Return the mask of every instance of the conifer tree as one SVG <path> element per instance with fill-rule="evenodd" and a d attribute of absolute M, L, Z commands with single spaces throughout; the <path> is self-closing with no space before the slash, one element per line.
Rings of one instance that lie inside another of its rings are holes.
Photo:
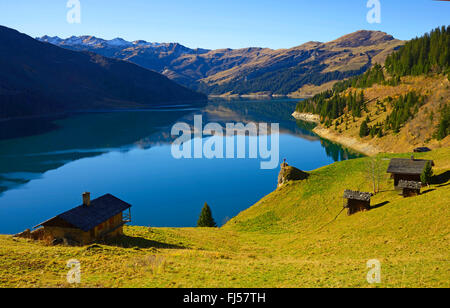
<path fill-rule="evenodd" d="M 442 109 L 441 113 L 441 117 L 437 130 L 436 134 L 436 138 L 437 140 L 441 140 L 445 138 L 449 135 L 450 135 L 450 106 L 448 105 Z"/>
<path fill-rule="evenodd" d="M 431 179 L 433 175 L 432 166 L 431 162 L 429 161 L 428 161 L 421 175 L 421 180 L 423 184 L 427 184 L 428 186 L 431 182 Z"/>
<path fill-rule="evenodd" d="M 217 225 L 214 220 L 212 214 L 212 212 L 208 204 L 205 202 L 204 206 L 202 209 L 197 225 L 199 227 L 209 227 L 214 228 L 212 227 L 217 227 Z"/>
<path fill-rule="evenodd" d="M 394 53 L 387 57 L 385 64 L 387 71 L 392 75 L 400 76 L 425 74 L 430 73 L 438 73 L 445 72 L 450 65 L 449 48 L 450 26 L 444 27 L 436 29 L 419 38 L 414 39 L 406 43 L 399 51 Z"/>
<path fill-rule="evenodd" d="M 366 120 L 364 120 L 361 125 L 360 130 L 360 136 L 361 138 L 365 137 L 369 135 L 369 130 Z"/>
<path fill-rule="evenodd" d="M 378 131 L 377 136 L 378 138 L 382 138 L 383 136 L 383 130 L 381 126 Z"/>

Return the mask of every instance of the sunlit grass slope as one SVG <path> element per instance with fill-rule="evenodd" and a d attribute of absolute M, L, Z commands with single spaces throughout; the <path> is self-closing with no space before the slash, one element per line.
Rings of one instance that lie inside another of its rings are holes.
<path fill-rule="evenodd" d="M 336 163 L 312 172 L 308 180 L 290 183 L 272 193 L 219 229 L 193 229 L 126 227 L 127 238 L 116 244 L 102 244 L 86 247 L 46 246 L 40 243 L 0 235 L 0 286 L 66 286 L 66 263 L 70 258 L 81 261 L 81 286 L 86 287 L 375 287 L 450 287 L 450 267 L 449 261 L 450 227 L 450 148 L 444 148 L 425 154 L 416 154 L 417 158 L 433 159 L 435 163 L 436 183 L 427 188 L 421 196 L 405 199 L 392 190 L 393 182 L 386 177 L 382 182 L 382 192 L 372 198 L 373 210 L 348 217 L 344 211 L 339 215 L 343 206 L 342 194 L 345 189 L 371 191 L 371 185 L 366 179 L 367 158 Z M 382 284 L 369 286 L 366 279 L 367 272 L 366 262 L 370 259 L 378 259 L 381 263 Z M 388 157 L 411 156 L 411 154 L 383 155 L 382 163 L 387 169 Z"/>

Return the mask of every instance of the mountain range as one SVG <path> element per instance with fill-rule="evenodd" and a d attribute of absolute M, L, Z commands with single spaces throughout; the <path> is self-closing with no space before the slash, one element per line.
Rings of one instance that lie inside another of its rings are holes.
<path fill-rule="evenodd" d="M 72 51 L 49 44 L 40 42 L 15 30 L 0 26 L 0 119 L 39 115 L 55 114 L 75 111 L 125 109 L 136 108 L 152 108 L 169 105 L 189 104 L 195 101 L 206 100 L 205 96 L 175 83 L 166 77 L 160 74 L 129 62 L 102 56 L 96 53 Z M 116 44 L 121 45 L 118 40 Z"/>
<path fill-rule="evenodd" d="M 267 48 L 219 49 L 220 50 L 192 49 L 177 43 L 151 43 L 142 40 L 131 42 L 119 38 L 106 40 L 92 36 L 71 37 L 66 39 L 46 36 L 37 39 L 42 42 L 47 42 L 65 48 L 78 51 L 90 51 L 104 56 L 128 61 L 163 74 L 173 80 L 194 90 L 213 95 L 238 95 L 251 94 L 308 96 L 317 92 L 339 80 L 363 73 L 374 63 L 383 64 L 386 56 L 403 45 L 403 42 L 383 32 L 361 30 L 327 43 L 317 42 L 309 42 L 293 48 L 275 50 Z"/>
<path fill-rule="evenodd" d="M 405 43 L 385 33 L 376 31 L 358 31 L 327 43 L 309 42 L 293 48 L 275 50 L 267 48 L 222 49 L 218 50 L 192 49 L 177 43 L 157 43 L 140 40 L 131 42 L 118 38 L 107 40 L 90 36 L 71 37 L 66 39 L 46 36 L 35 39 L 12 29 L 0 26 L 0 119 L 78 111 L 141 108 L 151 108 L 167 105 L 184 105 L 206 100 L 206 96 L 197 92 L 212 95 L 289 95 L 299 97 L 309 96 L 332 86 L 335 82 L 364 72 L 375 63 L 383 64 L 387 56 Z"/>

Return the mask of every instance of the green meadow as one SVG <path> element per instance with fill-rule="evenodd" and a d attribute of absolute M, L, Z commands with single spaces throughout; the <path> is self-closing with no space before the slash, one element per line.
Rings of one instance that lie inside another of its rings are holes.
<path fill-rule="evenodd" d="M 0 287 L 245 287 L 364 287 L 450 287 L 450 179 L 450 148 L 442 148 L 429 153 L 415 154 L 416 158 L 432 159 L 435 163 L 433 184 L 424 188 L 420 196 L 405 199 L 393 190 L 393 182 L 386 173 L 381 179 L 380 192 L 373 197 L 370 211 L 347 216 L 343 208 L 343 191 L 347 189 L 372 192 L 372 184 L 367 178 L 368 158 L 338 162 L 314 171 L 307 180 L 289 183 L 264 198 L 220 228 L 157 228 L 130 226 L 125 228 L 126 236 L 113 242 L 100 243 L 85 247 L 49 246 L 44 243 L 0 235 Z M 69 259 L 79 260 L 81 265 L 81 284 L 68 285 L 66 278 L 69 270 L 66 266 Z M 368 284 L 366 277 L 369 270 L 366 264 L 371 258 L 381 261 L 381 284 Z M 410 157 L 411 153 L 378 155 L 385 171 L 391 157 Z"/>

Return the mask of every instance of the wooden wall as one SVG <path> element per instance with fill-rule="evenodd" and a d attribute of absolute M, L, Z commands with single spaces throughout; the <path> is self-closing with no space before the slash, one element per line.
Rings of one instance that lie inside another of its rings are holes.
<path fill-rule="evenodd" d="M 396 189 L 400 189 L 398 187 L 400 180 L 410 181 L 421 182 L 420 175 L 410 175 L 398 174 L 394 174 L 393 179 L 394 177 L 394 187 L 395 185 Z"/>
<path fill-rule="evenodd" d="M 358 212 L 370 210 L 370 202 L 363 201 L 357 200 L 352 200 L 348 199 L 346 204 L 347 212 L 348 215 L 352 215 Z"/>
<path fill-rule="evenodd" d="M 56 226 L 54 224 L 50 225 L 45 225 L 44 230 L 45 236 L 49 236 L 56 239 L 69 238 L 79 242 L 82 246 L 93 242 L 103 236 L 111 237 L 115 237 L 123 234 L 123 215 L 124 214 L 120 213 L 97 226 L 93 229 L 88 232 L 85 232 L 79 229 L 75 228 L 66 227 L 66 225 Z M 109 231 L 114 230 L 111 232 Z"/>

